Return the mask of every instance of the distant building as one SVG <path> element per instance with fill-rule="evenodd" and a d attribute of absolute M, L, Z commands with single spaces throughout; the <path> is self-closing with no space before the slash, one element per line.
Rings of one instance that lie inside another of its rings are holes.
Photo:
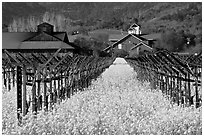
<path fill-rule="evenodd" d="M 111 39 L 112 41 L 114 40 L 113 44 L 103 50 L 109 53 L 114 53 L 114 50 L 123 50 L 130 54 L 129 55 L 129 56 L 136 55 L 138 55 L 144 52 L 151 52 L 153 49 L 153 45 L 155 40 L 153 39 L 146 39 L 141 33 L 140 26 L 134 23 L 133 26 L 132 24 L 128 30 L 128 34 L 124 36 L 121 38 L 118 36 L 116 37 L 121 39 L 117 39 L 117 40 L 112 37 Z"/>
<path fill-rule="evenodd" d="M 11 52 L 20 52 L 18 51 L 25 52 L 53 52 L 60 48 L 63 49 L 60 51 L 65 52 L 70 52 L 70 54 L 73 54 L 75 47 L 70 44 L 72 43 L 69 43 L 69 40 L 66 32 L 53 32 L 53 30 L 54 26 L 50 24 L 46 23 L 42 23 L 37 26 L 37 32 L 3 32 L 2 35 L 2 49 L 5 49 Z"/>

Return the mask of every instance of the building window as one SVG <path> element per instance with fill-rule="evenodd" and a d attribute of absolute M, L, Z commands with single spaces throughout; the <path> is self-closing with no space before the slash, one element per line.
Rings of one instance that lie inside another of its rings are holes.
<path fill-rule="evenodd" d="M 122 44 L 118 44 L 118 49 L 122 49 Z"/>

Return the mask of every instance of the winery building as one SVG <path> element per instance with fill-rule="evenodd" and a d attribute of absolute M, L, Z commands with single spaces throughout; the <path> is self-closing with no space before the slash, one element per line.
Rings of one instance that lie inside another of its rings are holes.
<path fill-rule="evenodd" d="M 153 45 L 155 40 L 150 38 L 147 39 L 141 32 L 141 27 L 137 24 L 132 24 L 128 30 L 128 34 L 114 42 L 113 44 L 103 50 L 109 53 L 114 53 L 114 51 L 119 50 L 123 50 L 130 54 L 129 55 L 129 56 L 143 54 L 141 53 L 147 52 L 151 52 L 153 49 Z"/>
<path fill-rule="evenodd" d="M 70 56 L 71 55 L 75 52 L 75 47 L 70 43 L 66 32 L 53 32 L 53 30 L 54 26 L 50 24 L 44 22 L 44 23 L 38 25 L 37 28 L 37 32 L 3 32 L 2 35 L 2 49 L 11 52 L 20 52 L 18 51 L 25 52 L 36 52 L 40 53 L 41 52 L 54 52 L 58 49 L 60 48 L 62 49 L 61 52 L 70 52 Z"/>

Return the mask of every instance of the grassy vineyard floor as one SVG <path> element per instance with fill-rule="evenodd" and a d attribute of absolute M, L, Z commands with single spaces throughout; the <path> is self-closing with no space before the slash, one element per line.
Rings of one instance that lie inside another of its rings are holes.
<path fill-rule="evenodd" d="M 3 134 L 98 134 L 147 134 L 145 135 L 154 134 L 202 134 L 202 117 L 201 119 L 202 106 L 198 109 L 190 108 L 184 108 L 173 105 L 157 90 L 151 90 L 148 83 L 140 83 L 136 78 L 136 74 L 130 66 L 122 59 L 117 59 L 112 66 L 111 66 L 86 90 L 78 93 L 67 100 L 56 106 L 54 112 L 46 114 L 41 113 L 35 118 L 30 114 L 25 117 L 22 127 L 16 127 L 16 115 L 15 108 L 16 100 L 13 92 L 3 92 L 2 126 Z"/>

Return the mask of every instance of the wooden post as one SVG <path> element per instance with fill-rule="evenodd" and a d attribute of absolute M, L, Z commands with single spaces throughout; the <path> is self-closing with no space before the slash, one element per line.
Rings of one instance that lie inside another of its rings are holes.
<path fill-rule="evenodd" d="M 37 77 L 38 82 L 37 83 L 37 91 L 38 97 L 37 101 L 38 99 L 37 104 L 37 111 L 40 111 L 42 108 L 42 101 L 41 103 L 42 99 L 41 101 L 42 97 L 40 92 L 41 90 L 41 86 L 40 77 L 41 79 L 40 75 L 40 73 Z"/>
<path fill-rule="evenodd" d="M 64 76 L 64 83 L 66 98 L 67 96 L 67 88 L 68 90 L 67 81 L 67 75 L 65 71 Z"/>
<path fill-rule="evenodd" d="M 66 90 L 66 94 L 67 98 L 70 98 L 70 91 L 69 78 L 69 73 L 67 71 L 66 73 L 65 77 L 66 75 L 66 80 L 65 84 L 67 89 Z"/>
<path fill-rule="evenodd" d="M 14 68 L 12 72 L 13 82 L 12 80 L 13 84 L 13 87 L 15 87 L 15 72 Z"/>
<path fill-rule="evenodd" d="M 168 96 L 170 100 L 171 95 L 171 91 L 172 89 L 171 88 L 172 84 L 171 80 L 171 76 L 169 77 L 168 78 Z M 170 75 L 171 75 L 171 74 L 170 73 Z"/>
<path fill-rule="evenodd" d="M 172 78 L 172 94 L 173 102 L 175 102 L 175 78 Z"/>
<path fill-rule="evenodd" d="M 22 97 L 22 110 L 23 116 L 25 116 L 27 112 L 27 107 L 26 102 L 27 104 L 26 95 L 26 84 L 27 80 L 26 71 L 26 67 L 24 64 L 22 68 L 23 70 L 22 69 L 23 73 L 23 84 Z"/>
<path fill-rule="evenodd" d="M 188 102 L 190 107 L 193 103 L 193 100 L 190 99 L 192 99 L 191 96 L 191 87 L 190 83 L 191 85 L 190 81 L 191 83 L 190 78 L 190 74 L 188 72 L 188 92 L 187 90 L 188 94 L 187 92 L 188 96 Z"/>
<path fill-rule="evenodd" d="M 198 70 L 197 72 L 198 67 L 196 65 L 195 69 L 195 73 L 196 77 L 195 82 L 195 92 L 196 104 L 195 105 L 197 109 L 199 106 L 199 101 L 198 88 Z"/>
<path fill-rule="evenodd" d="M 61 90 L 63 87 L 63 73 L 61 71 L 60 76 L 61 86 Z"/>
<path fill-rule="evenodd" d="M 47 86 L 45 81 L 42 83 L 44 83 L 43 90 L 43 107 L 44 109 L 42 110 L 47 111 L 47 101 L 46 97 L 47 93 Z"/>
<path fill-rule="evenodd" d="M 22 108 L 22 70 L 20 66 L 17 66 L 16 69 L 17 75 L 16 73 L 17 77 L 16 81 L 17 83 L 17 117 L 19 122 L 21 122 L 21 118 Z"/>
<path fill-rule="evenodd" d="M 187 73 L 185 76 L 184 88 L 185 92 L 184 91 L 185 97 L 185 106 L 189 105 L 188 104 L 188 96 L 187 92 L 188 94 L 187 90 L 188 92 L 187 83 Z"/>
<path fill-rule="evenodd" d="M 61 78 L 59 74 L 58 76 L 57 85 L 58 99 L 57 98 L 59 104 L 61 100 L 60 97 L 61 99 L 61 94 L 60 83 L 61 85 L 60 80 Z"/>
<path fill-rule="evenodd" d="M 177 74 L 178 78 L 176 79 L 177 83 L 177 88 L 176 93 L 177 91 L 176 96 L 177 105 L 179 105 L 179 98 L 180 100 L 179 95 L 180 93 L 179 88 L 180 90 L 179 84 L 180 86 L 179 77 L 179 73 Z"/>
<path fill-rule="evenodd" d="M 11 89 L 11 74 L 10 76 L 11 72 L 11 69 L 9 68 L 7 73 L 8 75 L 7 74 L 8 84 L 8 88 L 7 88 L 9 92 Z"/>
<path fill-rule="evenodd" d="M 3 71 L 4 84 L 5 88 L 7 88 L 7 83 L 6 72 L 6 68 L 4 68 Z"/>
<path fill-rule="evenodd" d="M 54 89 L 53 87 L 54 95 L 54 103 L 58 102 L 57 101 L 57 95 L 56 84 L 56 80 L 54 80 Z M 54 77 L 56 77 L 55 75 Z"/>
<path fill-rule="evenodd" d="M 50 108 L 49 106 L 50 110 L 52 110 L 53 102 L 53 96 L 52 83 L 52 78 L 50 74 L 50 80 L 51 78 L 50 85 L 50 104 L 49 102 Z"/>
<path fill-rule="evenodd" d="M 182 89 L 183 82 L 184 81 L 180 80 L 180 103 L 183 107 L 184 103 L 184 91 Z M 181 78 L 181 75 L 180 76 Z"/>
<path fill-rule="evenodd" d="M 36 104 L 37 106 L 36 97 L 36 81 L 35 83 L 36 78 L 32 78 L 35 79 L 33 84 L 32 93 L 32 111 L 33 113 L 37 113 Z M 36 70 L 35 66 L 34 68 L 33 66 L 33 72 L 35 75 Z"/>
<path fill-rule="evenodd" d="M 60 101 L 62 101 L 64 95 L 63 91 L 64 93 L 63 89 L 64 91 L 63 87 L 64 89 L 63 84 L 63 73 L 61 71 L 60 76 L 60 90 L 61 96 L 60 97 Z"/>
<path fill-rule="evenodd" d="M 169 80 L 168 82 L 168 76 L 165 76 L 165 93 L 167 97 L 168 95 L 168 84 Z"/>

